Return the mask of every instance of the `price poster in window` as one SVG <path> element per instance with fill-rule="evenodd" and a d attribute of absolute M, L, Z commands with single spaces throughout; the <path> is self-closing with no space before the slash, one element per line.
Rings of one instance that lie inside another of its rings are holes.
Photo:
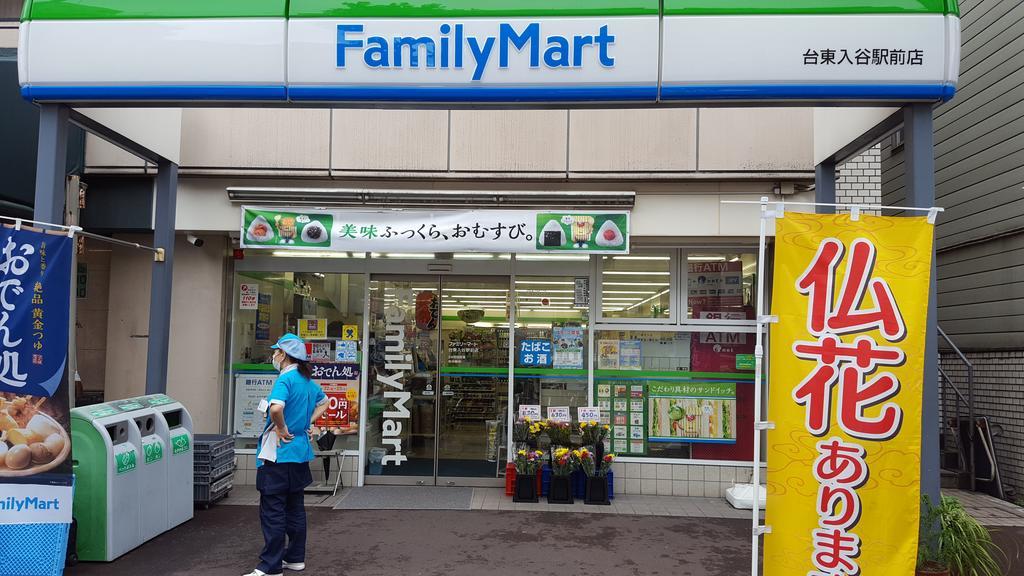
<path fill-rule="evenodd" d="M 340 363 L 311 363 L 310 367 L 315 381 L 320 385 L 329 400 L 328 409 L 316 423 L 317 426 L 331 430 L 340 435 L 358 434 L 359 407 L 360 368 L 358 364 Z"/>
<path fill-rule="evenodd" d="M 598 406 L 601 410 L 602 423 L 611 424 L 611 444 L 613 452 L 620 454 L 645 455 L 647 451 L 646 446 L 647 436 L 645 428 L 646 411 L 644 384 L 636 381 L 619 382 L 611 383 L 595 383 L 595 396 Z"/>

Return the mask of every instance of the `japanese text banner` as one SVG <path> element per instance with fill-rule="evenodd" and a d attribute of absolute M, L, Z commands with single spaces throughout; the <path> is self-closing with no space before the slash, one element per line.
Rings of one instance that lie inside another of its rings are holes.
<path fill-rule="evenodd" d="M 777 223 L 772 312 L 780 319 L 771 329 L 769 417 L 776 427 L 768 432 L 766 523 L 773 528 L 765 537 L 764 572 L 766 576 L 872 575 L 912 576 L 916 565 L 919 503 L 922 383 L 933 231 L 926 218 L 862 216 L 858 222 L 848 216 L 787 213 Z"/>
<path fill-rule="evenodd" d="M 415 210 L 364 211 L 342 210 L 306 210 L 299 208 L 269 208 L 243 207 L 241 246 L 247 248 L 364 252 L 501 252 L 515 253 L 561 252 L 626 254 L 629 250 L 629 212 L 538 211 L 520 210 L 419 211 Z"/>

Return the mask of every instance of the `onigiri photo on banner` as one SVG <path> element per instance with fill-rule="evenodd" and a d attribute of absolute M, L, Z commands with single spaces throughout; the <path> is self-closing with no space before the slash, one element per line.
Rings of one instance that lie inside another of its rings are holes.
<path fill-rule="evenodd" d="M 628 254 L 630 217 L 628 212 L 539 211 L 521 210 L 439 210 L 435 211 L 407 210 L 368 211 L 243 207 L 241 241 L 242 248 L 362 252 L 493 252 L 526 253 L 561 252 L 593 254 Z"/>
<path fill-rule="evenodd" d="M 917 560 L 920 489 L 922 384 L 934 226 L 924 217 L 861 216 L 856 222 L 847 214 L 825 215 L 786 212 L 777 222 L 772 311 L 779 321 L 771 327 L 768 419 L 776 425 L 767 433 L 767 495 L 766 522 L 773 530 L 765 535 L 764 576 L 879 574 L 887 576 L 913 576 Z"/>

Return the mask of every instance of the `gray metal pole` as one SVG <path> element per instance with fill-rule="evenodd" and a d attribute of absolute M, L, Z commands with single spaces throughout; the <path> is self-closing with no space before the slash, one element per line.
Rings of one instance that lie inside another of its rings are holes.
<path fill-rule="evenodd" d="M 929 497 L 934 504 L 938 504 L 940 492 L 938 372 L 936 283 L 935 253 L 933 249 L 928 304 L 923 383 L 921 459 L 921 492 Z M 904 122 L 906 205 L 916 207 L 931 207 L 935 205 L 933 130 L 932 104 L 923 103 L 908 105 L 903 108 Z"/>
<path fill-rule="evenodd" d="M 815 167 L 815 202 L 822 203 L 832 204 L 836 203 L 836 188 L 835 179 L 836 165 L 834 161 L 830 159 L 824 161 Z M 835 208 L 828 206 L 816 206 L 816 213 L 828 214 L 835 213 Z"/>
<path fill-rule="evenodd" d="M 42 104 L 40 109 L 35 187 L 34 214 L 33 220 L 57 224 L 64 224 L 64 218 L 66 187 L 65 181 L 66 173 L 66 156 L 69 110 L 66 106 L 57 104 Z"/>
<path fill-rule="evenodd" d="M 163 249 L 163 261 L 153 262 L 150 310 L 146 389 L 147 394 L 165 393 L 167 389 L 167 373 L 170 329 L 175 231 L 175 217 L 178 164 L 163 160 L 158 165 L 156 186 L 154 233 L 154 247 Z"/>

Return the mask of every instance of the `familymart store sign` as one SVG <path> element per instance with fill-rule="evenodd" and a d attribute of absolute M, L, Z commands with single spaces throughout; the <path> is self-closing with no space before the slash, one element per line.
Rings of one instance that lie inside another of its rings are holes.
<path fill-rule="evenodd" d="M 370 0 L 354 2 L 323 0 L 25 0 L 19 43 L 19 77 L 24 98 L 39 101 L 391 102 L 480 103 L 580 102 L 667 103 L 686 101 L 933 101 L 951 98 L 957 82 L 960 40 L 956 0 L 443 0 Z"/>

